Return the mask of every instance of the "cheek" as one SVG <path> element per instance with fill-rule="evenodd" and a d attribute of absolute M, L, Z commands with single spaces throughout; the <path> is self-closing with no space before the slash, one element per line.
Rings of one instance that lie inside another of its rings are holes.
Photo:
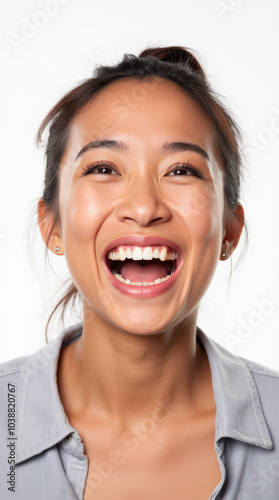
<path fill-rule="evenodd" d="M 101 291 L 95 289 L 94 280 L 89 280 L 89 276 L 94 276 L 98 273 L 96 261 L 96 239 L 99 230 L 106 216 L 109 204 L 98 187 L 95 190 L 90 183 L 81 183 L 74 187 L 72 186 L 67 195 L 61 202 L 63 206 L 63 248 L 69 271 L 73 281 L 83 297 L 90 303 L 98 301 L 102 304 L 102 296 L 100 296 Z"/>
<path fill-rule="evenodd" d="M 72 237 L 80 241 L 86 242 L 87 241 L 92 244 L 92 240 L 101 224 L 106 212 L 107 202 L 100 190 L 94 189 L 88 184 L 85 183 L 77 188 L 72 190 L 69 196 L 65 211 L 64 226 L 64 237 L 67 238 Z"/>
<path fill-rule="evenodd" d="M 206 184 L 203 186 L 193 186 L 186 196 L 181 194 L 177 200 L 179 205 L 181 217 L 183 217 L 191 235 L 192 240 L 199 244 L 204 245 L 215 236 L 219 237 L 219 233 L 221 230 L 223 203 L 223 199 L 220 193 L 212 185 Z"/>

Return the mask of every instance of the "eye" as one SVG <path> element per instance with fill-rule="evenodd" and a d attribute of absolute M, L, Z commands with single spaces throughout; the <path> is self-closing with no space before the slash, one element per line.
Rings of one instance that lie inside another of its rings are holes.
<path fill-rule="evenodd" d="M 201 169 L 198 168 L 193 166 L 188 163 L 183 163 L 175 166 L 175 168 L 170 172 L 166 175 L 172 175 L 172 174 L 176 177 L 182 177 L 189 176 L 188 173 L 189 171 L 197 177 L 204 179 L 204 177 Z M 175 174 L 175 172 L 179 172 L 179 174 Z"/>
<path fill-rule="evenodd" d="M 99 175 L 110 176 L 112 171 L 115 173 L 111 175 L 119 175 L 115 168 L 112 168 L 111 164 L 102 160 L 82 168 L 83 175 L 86 175 L 91 173 L 95 173 Z M 204 179 L 203 175 L 202 170 L 187 163 L 183 163 L 175 166 L 167 175 L 178 177 L 184 177 L 188 176 L 189 172 L 197 177 Z M 175 174 L 175 172 L 179 172 L 179 174 Z M 101 169 L 101 172 L 96 171 Z"/>
<path fill-rule="evenodd" d="M 94 172 L 94 173 L 107 176 L 110 175 L 110 172 L 103 172 L 106 171 L 104 170 L 109 171 L 107 170 L 116 172 L 112 175 L 118 175 L 118 174 L 114 168 L 107 162 L 105 162 L 101 160 L 95 163 L 82 168 L 82 171 L 84 175 L 86 175 Z M 97 172 L 100 168 L 101 172 Z"/>

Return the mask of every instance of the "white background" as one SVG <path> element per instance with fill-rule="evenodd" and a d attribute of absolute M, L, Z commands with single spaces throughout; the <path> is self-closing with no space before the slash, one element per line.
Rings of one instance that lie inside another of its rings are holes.
<path fill-rule="evenodd" d="M 233 352 L 279 370 L 279 204 L 278 197 L 279 175 L 279 80 L 278 57 L 279 36 L 278 23 L 279 5 L 277 0 L 223 0 L 170 1 L 152 2 L 144 0 L 137 2 L 128 1 L 50 0 L 12 0 L 1 7 L 1 155 L 0 204 L 1 308 L 0 361 L 34 352 L 45 344 L 44 332 L 47 318 L 60 297 L 58 287 L 68 275 L 65 258 L 56 256 L 50 252 L 50 260 L 60 279 L 56 278 L 48 266 L 44 267 L 44 244 L 31 213 L 43 192 L 44 164 L 44 151 L 36 149 L 35 136 L 42 119 L 59 98 L 91 74 L 96 64 L 116 64 L 126 52 L 138 54 L 147 46 L 182 45 L 196 50 L 215 89 L 222 94 L 244 132 L 248 152 L 241 198 L 246 213 L 250 242 L 242 262 L 234 272 L 230 287 L 228 280 L 231 260 L 219 262 L 215 276 L 201 304 L 198 324 L 206 334 Z M 56 320 L 49 333 L 50 339 L 62 330 L 63 324 Z M 232 266 L 236 265 L 244 238 L 232 257 Z M 64 327 L 77 322 L 77 318 L 68 313 Z M 46 3 L 56 5 L 56 13 L 46 14 Z M 28 239 L 31 222 L 33 229 Z"/>

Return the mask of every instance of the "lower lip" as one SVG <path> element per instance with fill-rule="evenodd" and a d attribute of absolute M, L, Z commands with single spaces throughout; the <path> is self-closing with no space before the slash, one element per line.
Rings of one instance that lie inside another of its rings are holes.
<path fill-rule="evenodd" d="M 150 298 L 155 297 L 163 293 L 173 286 L 179 274 L 181 268 L 183 264 L 183 259 L 179 256 L 177 263 L 177 267 L 174 273 L 164 282 L 152 285 L 143 286 L 129 285 L 118 280 L 111 272 L 108 267 L 105 258 L 104 263 L 105 270 L 111 282 L 116 289 L 120 292 L 129 296 L 140 298 Z"/>

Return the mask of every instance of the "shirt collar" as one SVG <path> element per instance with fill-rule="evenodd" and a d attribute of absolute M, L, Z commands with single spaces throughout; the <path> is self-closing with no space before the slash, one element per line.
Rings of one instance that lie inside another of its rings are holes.
<path fill-rule="evenodd" d="M 61 402 L 57 386 L 57 368 L 60 351 L 63 345 L 67 344 L 79 337 L 82 333 L 83 323 L 80 322 L 63 330 L 46 345 L 32 355 L 28 356 L 21 372 L 19 383 L 19 387 L 17 391 L 18 397 L 18 408 L 17 413 L 18 417 L 17 430 L 16 458 L 15 463 L 19 463 L 53 446 L 62 440 L 70 433 L 76 431 L 69 422 Z"/>
<path fill-rule="evenodd" d="M 62 346 L 72 342 L 82 334 L 83 321 L 63 330 L 45 346 L 27 358 L 20 375 L 18 395 L 18 433 L 16 451 L 16 464 L 21 462 L 55 445 L 75 430 L 70 424 L 64 410 L 58 393 L 56 376 L 59 354 Z M 211 370 L 213 389 L 217 409 L 216 414 L 215 443 L 223 437 L 228 437 L 269 449 L 273 447 L 267 424 L 261 408 L 261 404 L 256 386 L 248 367 L 240 357 L 233 354 L 207 336 L 201 329 L 197 326 L 197 340 L 205 347 Z"/>
<path fill-rule="evenodd" d="M 197 326 L 197 340 L 200 341 L 206 350 L 211 370 L 213 390 L 216 404 L 216 425 L 215 442 L 224 437 L 230 437 L 241 441 L 268 449 L 272 449 L 273 445 L 265 417 L 262 410 L 260 399 L 256 385 L 251 373 L 245 361 L 245 359 L 232 353 L 209 337 Z"/>

